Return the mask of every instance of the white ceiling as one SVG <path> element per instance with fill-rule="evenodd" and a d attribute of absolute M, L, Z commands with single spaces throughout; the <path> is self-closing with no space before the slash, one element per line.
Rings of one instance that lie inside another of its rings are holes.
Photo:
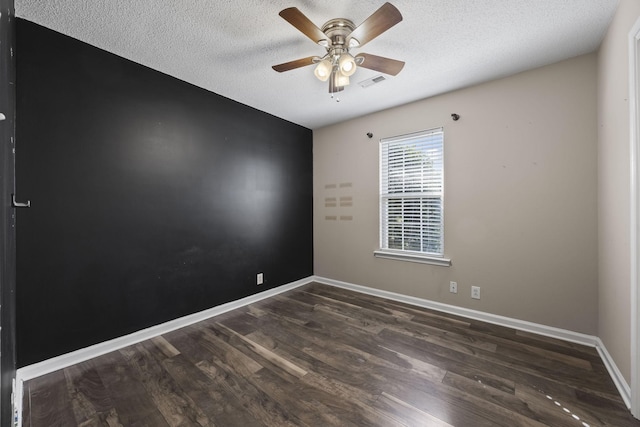
<path fill-rule="evenodd" d="M 16 15 L 242 103 L 312 129 L 551 63 L 597 50 L 616 8 L 619 0 L 390 0 L 403 14 L 404 20 L 354 53 L 363 52 L 405 61 L 406 65 L 398 75 L 368 88 L 362 88 L 357 83 L 381 74 L 361 67 L 351 79 L 351 85 L 338 95 L 340 103 L 330 97 L 327 84 L 315 79 L 312 66 L 281 73 L 272 70 L 272 65 L 314 55 L 322 56 L 325 52 L 278 15 L 280 10 L 294 5 L 319 27 L 331 18 L 349 18 L 358 26 L 385 1 L 350 0 L 346 1 L 324 0 L 219 0 L 215 1 L 195 0 L 15 0 Z"/>

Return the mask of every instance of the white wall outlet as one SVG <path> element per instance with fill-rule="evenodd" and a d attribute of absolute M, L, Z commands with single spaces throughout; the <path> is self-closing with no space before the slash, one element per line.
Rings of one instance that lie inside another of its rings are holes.
<path fill-rule="evenodd" d="M 480 299 L 480 287 L 478 286 L 472 286 L 471 289 L 471 298 L 474 299 Z"/>
<path fill-rule="evenodd" d="M 456 293 L 457 295 L 457 282 L 453 281 L 450 281 L 450 285 L 449 289 L 451 293 Z"/>
<path fill-rule="evenodd" d="M 262 273 L 258 273 L 257 276 L 256 281 L 257 279 L 257 285 L 262 285 L 264 282 L 264 274 Z"/>

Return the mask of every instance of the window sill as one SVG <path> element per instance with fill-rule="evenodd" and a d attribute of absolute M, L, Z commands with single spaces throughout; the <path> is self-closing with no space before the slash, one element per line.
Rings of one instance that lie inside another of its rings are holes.
<path fill-rule="evenodd" d="M 391 251 L 385 250 L 374 250 L 374 256 L 380 258 L 390 259 L 404 261 L 421 263 L 447 267 L 451 266 L 451 259 L 426 255 L 417 253 L 412 253 Z"/>

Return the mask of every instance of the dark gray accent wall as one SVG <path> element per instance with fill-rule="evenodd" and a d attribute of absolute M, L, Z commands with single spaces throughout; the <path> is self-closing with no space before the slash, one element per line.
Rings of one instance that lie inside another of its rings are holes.
<path fill-rule="evenodd" d="M 0 121 L 0 190 L 2 194 L 2 207 L 0 211 L 0 223 L 2 227 L 0 234 L 0 320 L 1 324 L 0 349 L 1 376 L 0 387 L 0 426 L 12 426 L 13 410 L 11 402 L 12 384 L 16 368 L 15 306 L 16 276 L 16 266 L 15 262 L 16 242 L 14 210 L 11 205 L 11 194 L 15 191 L 14 168 L 14 128 L 15 94 L 14 88 L 15 68 L 14 58 L 11 53 L 14 46 L 14 0 L 0 0 L 0 112 L 5 115 L 5 120 Z"/>
<path fill-rule="evenodd" d="M 31 200 L 31 209 L 19 211 L 17 235 L 17 317 L 18 367 L 30 364 L 313 275 L 312 214 L 312 131 L 212 93 L 29 22 L 17 20 L 17 139 L 20 149 L 15 173 L 22 196 Z M 265 285 L 256 286 L 256 273 L 265 274 Z"/>

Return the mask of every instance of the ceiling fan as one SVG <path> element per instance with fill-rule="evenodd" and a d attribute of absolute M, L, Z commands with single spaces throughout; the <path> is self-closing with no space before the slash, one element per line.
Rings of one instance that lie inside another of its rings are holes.
<path fill-rule="evenodd" d="M 283 72 L 310 65 L 316 64 L 314 74 L 321 81 L 329 81 L 329 93 L 341 92 L 349 83 L 349 77 L 354 74 L 358 66 L 395 76 L 401 71 L 405 63 L 401 61 L 365 53 L 351 54 L 349 49 L 361 47 L 401 21 L 403 17 L 396 7 L 387 2 L 357 27 L 350 20 L 342 18 L 330 19 L 320 29 L 315 25 L 296 7 L 292 7 L 282 10 L 279 15 L 313 41 L 326 49 L 326 53 L 323 57 L 311 56 L 280 64 L 272 67 L 276 72 Z"/>

